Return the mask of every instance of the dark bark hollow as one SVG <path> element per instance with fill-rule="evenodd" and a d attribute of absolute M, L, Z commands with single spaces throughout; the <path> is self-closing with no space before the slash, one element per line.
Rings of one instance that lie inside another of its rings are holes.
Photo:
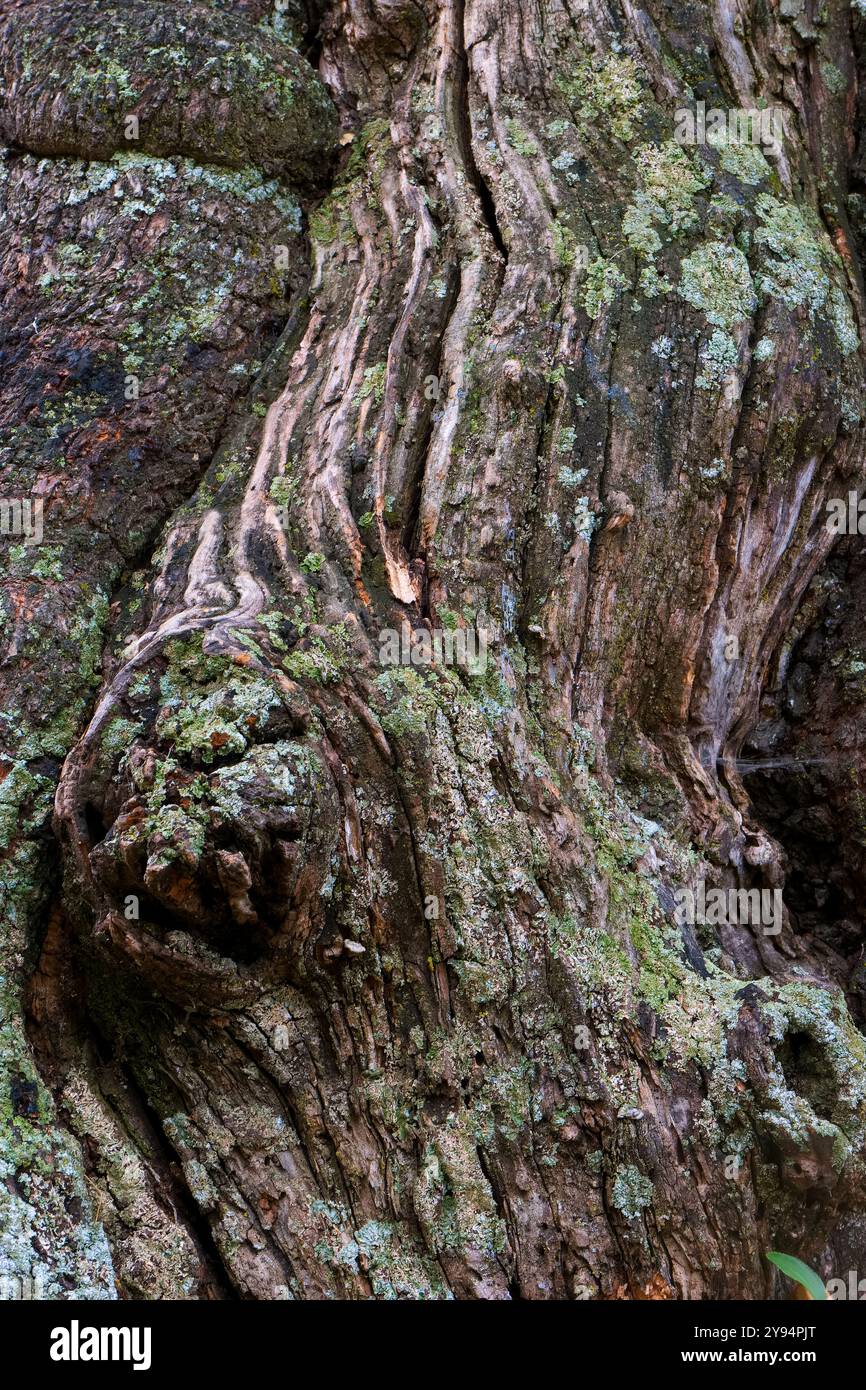
<path fill-rule="evenodd" d="M 8 754 L 0 787 L 10 1109 L 0 1114 L 8 1225 L 28 1226 L 10 1258 L 64 1287 L 152 1297 L 758 1298 L 780 1293 L 763 1254 L 776 1247 L 813 1261 L 827 1278 L 861 1258 L 866 1117 L 861 908 L 849 877 L 862 869 L 857 683 L 834 681 L 862 605 L 856 540 L 834 550 L 825 503 L 859 487 L 864 467 L 859 98 L 864 17 L 846 4 L 633 6 L 344 0 L 326 7 L 67 2 L 2 5 L 0 130 L 9 147 L 2 190 L 8 224 L 3 456 L 12 495 L 44 501 L 44 542 L 4 550 Z M 782 894 L 778 919 L 681 923 L 682 890 Z M 766 140 L 676 138 L 697 109 L 752 112 Z M 799 770 L 813 739 L 848 763 L 831 786 L 753 765 L 784 756 Z M 825 799 L 843 867 L 831 883 L 829 825 L 808 808 Z M 847 607 L 830 640 L 820 635 L 830 600 Z M 474 662 L 447 659 L 462 640 L 483 644 Z M 38 1071 L 15 1026 L 26 1008 Z M 793 719 L 785 684 L 803 667 Z M 806 889 L 819 862 L 827 892 Z"/>

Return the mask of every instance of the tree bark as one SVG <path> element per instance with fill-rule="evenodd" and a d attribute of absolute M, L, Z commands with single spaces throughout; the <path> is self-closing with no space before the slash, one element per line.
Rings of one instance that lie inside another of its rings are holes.
<path fill-rule="evenodd" d="M 44 537 L 3 535 L 0 808 L 2 927 L 0 1163 L 4 1269 L 62 1296 L 211 1298 L 725 1299 L 787 1296 L 764 1252 L 799 1254 L 828 1278 L 864 1262 L 866 1099 L 862 948 L 862 562 L 856 537 L 836 542 L 826 503 L 860 489 L 865 471 L 861 0 L 716 0 L 710 5 L 550 0 L 355 0 L 182 4 L 143 0 L 2 1 L 3 496 L 44 506 Z M 681 921 L 683 893 L 684 889 L 781 891 L 781 921 Z M 771 112 L 773 140 L 680 142 L 677 128 L 697 107 Z M 427 660 L 434 635 L 486 640 L 486 661 Z M 414 659 L 387 664 L 388 633 L 414 643 Z"/>

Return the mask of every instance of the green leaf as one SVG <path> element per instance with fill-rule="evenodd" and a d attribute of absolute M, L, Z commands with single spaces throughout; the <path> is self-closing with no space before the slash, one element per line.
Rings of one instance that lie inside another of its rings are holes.
<path fill-rule="evenodd" d="M 783 1253 L 772 1251 L 766 1253 L 766 1258 L 786 1275 L 804 1287 L 814 1300 L 827 1300 L 827 1293 L 823 1282 L 817 1273 L 797 1258 Z"/>

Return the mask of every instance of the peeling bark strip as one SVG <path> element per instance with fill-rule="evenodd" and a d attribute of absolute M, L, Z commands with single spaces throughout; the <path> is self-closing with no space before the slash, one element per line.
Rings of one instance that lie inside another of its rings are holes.
<path fill-rule="evenodd" d="M 34 1281 L 50 1297 L 691 1299 L 784 1296 L 766 1250 L 790 1251 L 836 1281 L 865 1270 L 866 1128 L 862 876 L 862 579 L 857 534 L 826 523 L 864 491 L 863 16 L 860 4 L 568 5 L 507 0 L 247 0 L 193 3 L 0 0 L 2 258 L 0 725 L 0 1261 L 5 1278 Z M 435 659 L 484 635 L 484 661 Z"/>

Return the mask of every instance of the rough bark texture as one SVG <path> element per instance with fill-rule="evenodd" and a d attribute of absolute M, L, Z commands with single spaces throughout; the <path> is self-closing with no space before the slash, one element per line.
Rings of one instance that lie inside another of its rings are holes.
<path fill-rule="evenodd" d="M 862 484 L 865 176 L 859 144 L 865 15 L 842 0 L 611 1 L 337 0 L 325 5 L 2 0 L 2 497 L 44 499 L 43 544 L 2 542 L 1 980 L 0 1273 L 40 1275 L 50 1293 L 151 1298 L 761 1298 L 782 1293 L 762 1253 L 780 1247 L 832 1275 L 866 1263 L 866 1051 L 864 1047 L 862 711 L 866 577 L 858 538 L 834 546 L 824 505 Z M 382 667 L 379 635 L 408 622 L 416 632 L 471 627 L 495 633 L 487 669 Z M 784 929 L 677 924 L 673 893 L 698 884 L 784 890 Z M 783 112 L 779 150 L 675 143 L 674 111 L 696 104 Z"/>

